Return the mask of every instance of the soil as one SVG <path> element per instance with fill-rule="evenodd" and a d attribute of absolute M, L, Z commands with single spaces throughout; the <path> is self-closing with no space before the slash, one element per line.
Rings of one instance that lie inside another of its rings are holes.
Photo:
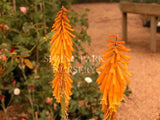
<path fill-rule="evenodd" d="M 133 51 L 127 53 L 131 58 L 129 66 L 129 70 L 134 76 L 130 78 L 131 82 L 129 86 L 132 92 L 130 96 L 125 98 L 125 103 L 121 104 L 118 110 L 117 116 L 117 120 L 155 120 L 160 112 L 160 34 L 157 33 L 157 52 L 153 54 L 150 50 L 150 29 L 146 27 L 143 27 L 142 16 L 137 14 L 128 14 L 128 43 L 125 45 Z M 93 3 L 91 4 L 81 4 L 73 5 L 72 8 L 77 11 L 83 11 L 84 8 L 88 8 L 91 10 L 88 12 L 89 26 L 88 33 L 91 37 L 92 41 L 91 46 L 84 45 L 86 49 L 91 55 L 95 55 L 97 56 L 101 55 L 102 50 L 106 49 L 107 41 L 109 34 L 116 34 L 121 38 L 122 30 L 122 15 L 119 9 L 119 3 Z"/>

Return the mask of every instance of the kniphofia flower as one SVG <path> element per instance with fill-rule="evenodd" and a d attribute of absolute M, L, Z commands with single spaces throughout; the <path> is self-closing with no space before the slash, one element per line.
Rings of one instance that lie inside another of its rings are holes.
<path fill-rule="evenodd" d="M 54 29 L 50 32 L 55 32 L 51 39 L 50 44 L 52 44 L 51 49 L 50 47 L 51 57 L 51 63 L 56 71 L 57 70 L 58 70 L 60 64 L 64 64 L 63 65 L 65 69 L 70 67 L 71 66 L 70 63 L 72 60 L 72 56 L 73 46 L 72 37 L 76 37 L 71 33 L 73 30 L 69 24 L 70 21 L 69 20 L 67 17 L 66 12 L 68 12 L 68 10 L 64 8 L 62 8 L 61 11 L 58 12 L 55 20 L 55 24 L 51 27 Z"/>
<path fill-rule="evenodd" d="M 67 17 L 66 12 L 68 12 L 68 10 L 63 7 L 62 7 L 61 11 L 58 12 L 55 20 L 55 24 L 51 27 L 54 29 L 50 32 L 55 32 L 50 42 L 52 45 L 50 49 L 51 54 L 50 55 L 51 59 L 51 63 L 53 67 L 53 71 L 55 72 L 54 76 L 54 80 L 52 82 L 52 88 L 54 88 L 53 95 L 54 96 L 55 96 L 56 101 L 62 105 L 62 101 L 65 100 L 65 112 L 66 112 L 68 108 L 68 104 L 70 99 L 72 85 L 71 87 L 72 80 L 70 78 L 69 69 L 71 66 L 70 62 L 72 61 L 72 54 L 73 48 L 72 37 L 76 37 L 71 33 L 73 30 L 69 24 L 70 21 L 69 20 Z"/>
<path fill-rule="evenodd" d="M 102 109 L 104 112 L 104 120 L 108 119 L 112 119 L 111 118 L 115 120 L 116 118 L 117 108 L 120 104 L 121 102 L 124 98 L 124 93 L 126 85 L 131 82 L 127 76 L 132 76 L 131 73 L 128 72 L 128 62 L 130 59 L 130 57 L 122 53 L 123 52 L 131 51 L 122 45 L 126 43 L 123 41 L 121 41 L 121 39 L 115 35 L 109 35 L 109 37 L 117 39 L 115 40 L 107 40 L 110 44 L 107 45 L 107 49 L 101 52 L 106 54 L 102 56 L 104 64 L 97 69 L 97 71 L 101 71 L 101 72 L 97 80 L 97 83 L 100 84 L 100 90 L 103 95 L 102 100 L 101 98 Z"/>

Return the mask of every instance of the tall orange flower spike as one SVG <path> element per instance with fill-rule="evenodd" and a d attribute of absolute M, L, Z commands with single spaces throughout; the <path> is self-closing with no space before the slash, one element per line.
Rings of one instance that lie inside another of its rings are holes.
<path fill-rule="evenodd" d="M 68 10 L 63 7 L 62 7 L 61 11 L 58 12 L 56 16 L 55 23 L 52 27 L 53 28 L 51 32 L 55 32 L 51 39 L 50 44 L 52 44 L 51 49 L 50 47 L 51 57 L 51 63 L 56 71 L 58 70 L 60 64 L 63 64 L 64 68 L 66 69 L 70 67 L 70 62 L 72 58 L 72 54 L 73 48 L 72 38 L 70 37 L 76 37 L 69 31 L 74 31 L 68 23 L 70 22 L 67 17 L 66 12 L 68 12 Z"/>
<path fill-rule="evenodd" d="M 65 112 L 66 112 L 68 108 L 68 104 L 70 99 L 72 85 L 71 87 L 72 80 L 70 78 L 69 69 L 71 66 L 70 61 L 71 63 L 72 57 L 73 45 L 72 41 L 72 37 L 76 37 L 69 31 L 74 31 L 68 23 L 70 22 L 67 17 L 66 12 L 68 12 L 68 10 L 63 7 L 62 7 L 61 11 L 58 12 L 55 19 L 55 24 L 51 27 L 54 29 L 50 32 L 55 32 L 50 42 L 52 45 L 50 49 L 51 54 L 50 55 L 51 59 L 51 63 L 53 67 L 53 71 L 55 72 L 54 79 L 52 82 L 52 88 L 54 88 L 53 95 L 58 103 L 61 103 L 62 106 L 65 100 Z M 66 116 L 65 116 L 66 118 L 68 117 Z"/>
<path fill-rule="evenodd" d="M 120 52 L 126 52 L 131 50 L 129 49 L 128 49 L 121 44 L 125 44 L 125 42 L 123 41 L 121 41 L 121 39 L 115 35 L 110 35 L 108 36 L 117 39 L 115 40 L 107 40 L 110 44 L 107 45 L 107 49 L 101 52 L 103 53 L 107 53 L 101 57 L 103 57 L 103 62 L 105 62 L 102 66 L 97 69 L 97 71 L 101 71 L 101 72 L 97 80 L 97 83 L 100 84 L 100 90 L 103 95 L 102 100 L 101 98 L 102 109 L 104 112 L 104 120 L 108 120 L 112 119 L 116 120 L 117 107 L 119 106 L 121 102 L 124 98 L 123 93 L 124 95 L 125 87 L 130 81 L 126 75 L 127 74 L 128 76 L 132 76 L 128 71 L 128 62 L 130 59 L 130 57 Z"/>

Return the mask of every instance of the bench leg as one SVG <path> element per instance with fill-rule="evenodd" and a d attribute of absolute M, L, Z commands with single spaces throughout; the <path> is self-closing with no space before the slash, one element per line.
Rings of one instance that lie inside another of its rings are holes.
<path fill-rule="evenodd" d="M 150 48 L 152 52 L 156 52 L 156 34 L 157 30 L 156 21 L 156 16 L 151 16 L 151 35 Z"/>
<path fill-rule="evenodd" d="M 122 40 L 127 42 L 127 13 L 123 13 L 122 11 Z"/>

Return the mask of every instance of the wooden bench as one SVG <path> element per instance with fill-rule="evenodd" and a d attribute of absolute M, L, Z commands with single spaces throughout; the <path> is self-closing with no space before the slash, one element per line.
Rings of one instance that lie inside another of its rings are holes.
<path fill-rule="evenodd" d="M 152 52 L 156 52 L 156 34 L 157 30 L 156 17 L 159 16 L 160 16 L 160 6 L 159 4 L 151 3 L 150 4 L 144 3 L 134 3 L 123 1 L 124 2 L 120 2 L 120 9 L 122 12 L 122 39 L 126 41 L 127 43 L 127 13 L 131 13 L 140 14 L 147 15 L 151 16 L 151 33 L 150 48 Z"/>

